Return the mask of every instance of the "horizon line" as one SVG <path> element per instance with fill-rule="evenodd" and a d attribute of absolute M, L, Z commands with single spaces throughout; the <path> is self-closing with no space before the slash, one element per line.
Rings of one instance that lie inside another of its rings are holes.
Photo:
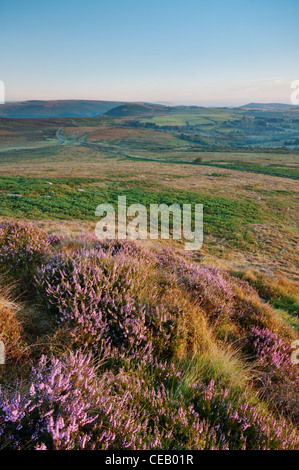
<path fill-rule="evenodd" d="M 289 102 L 277 101 L 251 101 L 244 104 L 238 105 L 219 105 L 209 105 L 191 104 L 193 103 L 185 104 L 174 104 L 170 102 L 165 101 L 165 102 L 158 100 L 158 101 L 126 100 L 103 99 L 81 98 L 71 98 L 45 99 L 38 99 L 30 98 L 32 99 L 10 100 L 6 100 L 2 105 L 14 103 L 39 102 L 48 102 L 71 101 L 79 101 L 102 102 L 112 102 L 128 104 L 140 103 L 141 104 L 155 104 L 166 107 L 189 106 L 208 108 L 211 107 L 227 108 L 229 107 L 234 108 L 243 107 L 247 105 L 257 104 L 274 105 L 285 105 L 293 107 L 298 107 L 298 105 L 295 105 Z"/>

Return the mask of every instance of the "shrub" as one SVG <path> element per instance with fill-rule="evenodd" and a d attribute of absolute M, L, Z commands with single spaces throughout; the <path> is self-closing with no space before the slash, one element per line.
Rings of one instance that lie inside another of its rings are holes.
<path fill-rule="evenodd" d="M 140 353 L 145 354 L 145 349 L 149 355 L 154 349 L 159 350 L 163 348 L 165 352 L 171 343 L 171 338 L 175 333 L 176 323 L 166 308 L 160 305 L 143 304 L 138 297 L 139 293 L 146 285 L 147 275 L 146 271 L 141 269 L 139 261 L 122 254 L 114 258 L 102 251 L 90 250 L 74 254 L 70 253 L 54 257 L 37 271 L 36 284 L 39 292 L 49 309 L 56 317 L 58 325 L 68 325 L 75 344 L 86 347 L 91 347 L 93 351 L 99 351 L 104 345 L 114 347 L 127 351 L 132 354 Z M 182 316 L 182 312 L 178 311 L 175 317 Z"/>
<path fill-rule="evenodd" d="M 139 364 L 132 375 L 134 367 L 131 361 L 131 373 L 120 371 L 117 375 L 107 372 L 98 376 L 89 356 L 78 352 L 57 358 L 53 357 L 49 360 L 43 355 L 37 367 L 32 369 L 28 382 L 16 385 L 15 391 L 3 390 L 0 399 L 0 436 L 1 448 L 12 449 L 66 449 L 165 449 L 284 449 L 293 448 L 295 444 L 295 437 L 287 422 L 276 420 L 250 403 L 245 395 L 234 399 L 227 389 L 217 387 L 213 381 L 206 384 L 198 380 L 187 387 L 182 395 L 180 390 L 185 377 L 175 367 L 153 361 L 152 366 L 159 369 L 159 374 L 149 377 L 145 368 Z M 175 377 L 177 389 L 169 388 L 169 383 L 162 384 L 160 374 L 170 381 Z"/>
<path fill-rule="evenodd" d="M 298 377 L 296 373 L 296 366 L 291 361 L 291 348 L 286 344 L 284 340 L 267 328 L 260 329 L 254 326 L 250 331 L 246 340 L 249 350 L 258 361 L 262 368 L 277 376 L 280 376 L 284 381 L 287 377 L 294 385 L 298 382 Z"/>
<path fill-rule="evenodd" d="M 0 431 L 2 447 L 13 449 L 31 449 L 35 448 L 62 449 L 83 448 L 90 437 L 90 426 L 97 417 L 95 410 L 99 402 L 98 396 L 100 388 L 94 369 L 91 364 L 90 358 L 80 353 L 74 355 L 66 356 L 59 359 L 52 357 L 48 364 L 47 357 L 42 356 L 37 368 L 32 370 L 28 385 L 24 386 L 25 391 L 5 392 L 0 395 L 0 414 L 1 418 Z"/>
<path fill-rule="evenodd" d="M 0 263 L 2 271 L 18 278 L 28 278 L 34 271 L 36 267 L 46 260 L 48 255 L 50 242 L 47 240 L 47 236 L 40 230 L 30 225 L 25 225 L 19 222 L 4 221 L 0 223 Z"/>
<path fill-rule="evenodd" d="M 287 421 L 274 419 L 271 415 L 266 412 L 262 412 L 261 408 L 253 405 L 249 400 L 246 392 L 241 394 L 237 397 L 233 397 L 228 389 L 217 387 L 212 379 L 207 386 L 200 384 L 194 386 L 195 392 L 193 398 L 196 412 L 202 417 L 207 417 L 212 424 L 220 437 L 220 442 L 224 440 L 226 442 L 229 449 L 248 449 L 252 450 L 279 449 L 292 449 L 296 444 L 296 432 L 291 430 Z"/>

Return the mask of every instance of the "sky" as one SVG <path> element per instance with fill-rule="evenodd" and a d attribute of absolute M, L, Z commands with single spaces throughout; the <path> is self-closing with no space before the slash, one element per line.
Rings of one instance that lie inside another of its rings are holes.
<path fill-rule="evenodd" d="M 6 101 L 41 99 L 86 99 L 124 101 L 141 101 L 162 103 L 210 106 L 233 106 L 253 102 L 277 102 L 290 103 L 290 82 L 299 79 L 299 0 L 149 0 L 84 0 L 42 0 L 0 0 L 1 21 L 0 26 L 0 80 L 5 83 Z"/>

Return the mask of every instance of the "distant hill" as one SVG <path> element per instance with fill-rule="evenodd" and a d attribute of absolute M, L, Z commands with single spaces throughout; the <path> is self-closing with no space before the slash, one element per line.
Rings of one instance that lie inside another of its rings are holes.
<path fill-rule="evenodd" d="M 206 108 L 202 106 L 188 105 L 176 105 L 178 106 L 174 106 L 173 109 L 182 110 L 187 110 L 191 109 L 189 110 L 196 109 L 206 109 Z"/>
<path fill-rule="evenodd" d="M 127 103 L 122 105 L 121 105 L 110 110 L 105 113 L 106 116 L 115 117 L 120 117 L 131 116 L 140 117 L 145 116 L 162 113 L 164 114 L 169 109 L 173 109 L 166 106 L 156 104 L 144 103 Z"/>
<path fill-rule="evenodd" d="M 29 101 L 8 103 L 0 106 L 0 117 L 15 118 L 41 118 L 74 117 L 93 117 L 105 113 L 113 108 L 117 107 L 124 104 L 124 102 L 85 100 L 52 100 L 48 101 L 33 100 Z"/>
<path fill-rule="evenodd" d="M 245 109 L 256 110 L 260 110 L 271 111 L 269 110 L 278 111 L 283 111 L 293 109 L 299 107 L 290 104 L 276 103 L 251 103 L 238 107 L 238 109 L 242 109 L 247 110 Z"/>
<path fill-rule="evenodd" d="M 199 106 L 168 106 L 159 104 L 142 102 L 129 102 L 109 101 L 87 100 L 31 100 L 22 102 L 10 102 L 0 105 L 0 118 L 61 118 L 84 117 L 93 117 L 101 115 L 112 117 L 134 117 L 139 118 L 166 114 L 171 111 L 186 111 L 191 110 L 210 109 Z M 235 108 L 236 109 L 247 111 L 281 111 L 298 110 L 299 106 L 277 103 L 251 103 Z"/>

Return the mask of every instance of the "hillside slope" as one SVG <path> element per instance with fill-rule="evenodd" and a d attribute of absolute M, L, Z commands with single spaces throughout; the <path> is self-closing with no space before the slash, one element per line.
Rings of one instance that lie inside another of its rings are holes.
<path fill-rule="evenodd" d="M 291 342 L 297 337 L 278 312 L 261 300 L 258 294 L 248 283 L 211 266 L 202 266 L 183 253 L 159 246 L 148 248 L 134 242 L 100 241 L 88 235 L 76 240 L 44 233 L 33 226 L 12 222 L 2 222 L 0 226 L 0 256 L 2 272 L 2 288 L 0 298 L 0 334 L 6 348 L 6 364 L 0 368 L 2 386 L 0 400 L 0 449 L 7 449 L 295 449 L 297 444 L 296 424 L 298 420 L 298 379 L 296 367 L 290 360 Z M 14 281 L 14 293 L 17 303 L 9 298 L 7 285 Z"/>
<path fill-rule="evenodd" d="M 298 106 L 291 105 L 282 103 L 248 103 L 250 104 L 243 105 L 238 108 L 239 109 L 257 110 L 272 111 L 285 111 L 294 109 L 299 108 Z"/>
<path fill-rule="evenodd" d="M 23 102 L 9 103 L 0 106 L 0 117 L 19 118 L 40 118 L 63 117 L 93 117 L 105 113 L 113 108 L 123 104 L 122 102 L 86 100 L 60 100 L 46 101 L 32 100 Z"/>
<path fill-rule="evenodd" d="M 124 117 L 128 116 L 137 117 L 141 117 L 151 115 L 161 114 L 165 114 L 170 108 L 161 105 L 142 103 L 128 103 L 116 107 L 106 112 L 106 116 L 115 117 Z"/>

